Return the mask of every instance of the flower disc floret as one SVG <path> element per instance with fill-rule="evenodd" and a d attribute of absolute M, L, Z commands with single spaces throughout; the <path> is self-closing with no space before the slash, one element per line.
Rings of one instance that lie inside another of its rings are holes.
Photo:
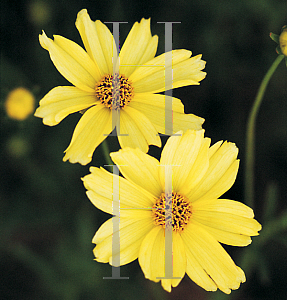
<path fill-rule="evenodd" d="M 178 193 L 172 192 L 171 197 L 172 209 L 171 207 L 172 215 L 172 230 L 176 232 L 182 232 L 191 219 L 192 213 L 192 208 L 191 204 L 188 199 L 184 196 Z M 163 192 L 160 197 L 156 201 L 152 209 L 152 217 L 154 220 L 155 225 L 158 225 L 165 228 L 166 224 L 165 225 L 166 216 L 165 212 L 166 206 L 166 196 Z M 170 209 L 168 205 L 166 209 Z"/>
<path fill-rule="evenodd" d="M 113 108 L 117 110 L 126 106 L 130 102 L 134 95 L 134 89 L 129 79 L 122 74 L 116 74 L 116 77 L 110 74 L 106 74 L 96 85 L 96 90 L 95 88 L 97 98 L 99 99 L 102 104 L 111 109 Z"/>

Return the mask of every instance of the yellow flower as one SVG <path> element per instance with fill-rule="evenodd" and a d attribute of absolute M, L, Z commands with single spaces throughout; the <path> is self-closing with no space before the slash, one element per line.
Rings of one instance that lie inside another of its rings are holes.
<path fill-rule="evenodd" d="M 86 51 L 75 43 L 61 36 L 56 35 L 52 41 L 44 32 L 39 38 L 41 46 L 48 51 L 53 62 L 58 71 L 75 86 L 60 86 L 53 89 L 40 101 L 40 106 L 36 111 L 35 116 L 43 118 L 43 124 L 54 126 L 69 114 L 79 111 L 85 111 L 76 127 L 70 144 L 63 159 L 75 163 L 87 164 L 91 161 L 94 150 L 112 131 L 117 121 L 113 112 L 120 112 L 120 133 L 118 137 L 121 147 L 140 148 L 143 152 L 148 152 L 148 145 L 155 145 L 161 148 L 161 141 L 158 133 L 165 133 L 165 95 L 154 94 L 165 91 L 165 54 L 155 57 L 159 37 L 151 35 L 150 26 L 150 20 L 142 19 L 140 23 L 136 22 L 133 26 L 119 54 L 120 59 L 113 64 L 113 50 L 116 46 L 113 36 L 106 26 L 98 20 L 93 22 L 84 8 L 77 15 L 76 26 L 82 38 Z M 191 85 L 197 85 L 207 74 L 201 71 L 205 67 L 205 62 L 201 60 L 201 54 L 191 58 L 191 51 L 185 50 L 172 50 L 172 64 L 173 88 Z M 179 99 L 172 98 L 172 108 L 173 132 L 190 129 L 199 130 L 204 120 L 192 114 L 184 114 L 184 107 Z M 113 78 L 114 66 L 119 66 L 119 73 Z M 113 80 L 119 82 L 119 89 L 113 90 Z M 112 101 L 118 96 L 118 105 L 112 106 Z"/>
<path fill-rule="evenodd" d="M 114 217 L 119 219 L 120 237 L 120 253 L 113 253 L 112 248 L 113 224 L 113 218 L 105 222 L 99 229 L 95 235 L 92 242 L 97 244 L 93 251 L 97 261 L 112 264 L 112 255 L 120 255 L 120 266 L 138 259 L 146 278 L 158 282 L 165 274 L 165 180 L 167 175 L 165 166 L 172 166 L 172 226 L 173 276 L 180 279 L 161 279 L 161 283 L 164 289 L 170 292 L 172 288 L 178 285 L 185 273 L 197 284 L 208 291 L 214 291 L 218 288 L 228 294 L 233 289 L 239 288 L 240 283 L 245 281 L 245 274 L 233 261 L 219 243 L 235 246 L 246 246 L 252 242 L 250 236 L 258 235 L 261 226 L 254 218 L 253 210 L 240 202 L 218 198 L 232 186 L 235 180 L 240 162 L 237 158 L 238 150 L 234 143 L 220 141 L 210 147 L 210 138 L 204 138 L 204 130 L 196 131 L 188 130 L 181 136 L 173 136 L 169 138 L 162 152 L 160 161 L 137 149 L 125 148 L 110 155 L 125 178 L 119 177 L 120 216 Z M 90 167 L 91 173 L 82 179 L 87 190 L 87 196 L 96 207 L 108 213 L 113 215 L 113 181 L 118 177 L 101 168 Z"/>
<path fill-rule="evenodd" d="M 20 87 L 13 90 L 9 93 L 5 102 L 5 107 L 7 115 L 11 118 L 17 120 L 21 121 L 26 119 L 29 115 L 33 113 L 35 105 L 35 99 L 32 93 L 28 90 L 24 88 Z"/>

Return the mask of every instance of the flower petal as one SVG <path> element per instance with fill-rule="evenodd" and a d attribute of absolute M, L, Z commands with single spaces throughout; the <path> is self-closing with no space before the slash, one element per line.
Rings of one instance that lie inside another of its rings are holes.
<path fill-rule="evenodd" d="M 193 223 L 198 226 L 200 226 L 210 234 L 219 242 L 227 245 L 244 247 L 242 246 L 248 246 L 252 241 L 249 235 L 238 234 L 236 233 L 224 231 L 208 226 L 203 225 L 203 224 L 198 222 L 193 219 Z"/>
<path fill-rule="evenodd" d="M 147 234 L 151 231 L 154 226 L 152 219 L 150 216 L 150 210 L 148 214 L 144 213 L 141 215 L 137 215 L 133 218 L 122 218 L 124 217 L 116 218 L 114 217 L 105 222 L 99 229 L 95 235 L 92 241 L 93 243 L 97 244 L 93 251 L 97 261 L 105 263 L 108 262 L 112 265 L 114 265 L 114 262 L 120 262 L 118 266 L 127 264 L 138 258 L 139 252 L 140 247 L 143 240 Z M 113 239 L 112 241 L 113 234 L 120 234 L 120 245 L 113 245 Z M 119 221 L 119 226 L 120 232 L 114 232 L 113 227 L 113 222 Z"/>
<path fill-rule="evenodd" d="M 210 139 L 205 137 L 202 141 L 200 148 L 193 164 L 191 166 L 191 161 L 189 162 L 185 162 L 182 168 L 182 173 L 186 172 L 186 177 L 182 177 L 180 181 L 180 184 L 178 188 L 180 193 L 184 195 L 188 194 L 191 189 L 204 177 L 207 170 L 209 166 L 208 151 L 209 153 Z M 189 146 L 191 152 L 193 147 Z M 177 156 L 181 156 L 180 151 Z"/>
<path fill-rule="evenodd" d="M 214 152 L 211 146 L 210 150 L 215 153 L 210 157 L 209 163 L 209 167 L 205 175 L 202 179 L 186 196 L 193 202 L 199 199 L 203 200 L 208 199 L 215 199 L 219 197 L 229 189 L 233 184 L 237 175 L 238 170 L 239 166 L 239 160 L 237 160 L 238 149 L 233 143 L 225 142 Z"/>
<path fill-rule="evenodd" d="M 180 282 L 184 276 L 186 269 L 186 262 L 185 247 L 182 240 L 180 235 L 176 233 L 173 233 L 172 238 L 173 238 L 172 245 L 172 261 L 173 271 L 171 277 L 169 278 L 170 274 L 165 274 L 165 268 L 166 264 L 165 259 L 165 230 L 158 226 L 151 230 L 144 239 L 140 248 L 139 257 L 139 262 L 145 276 L 147 278 L 156 282 L 161 281 L 162 286 L 166 291 L 171 292 L 171 286 L 176 287 Z M 166 277 L 166 279 L 160 279 L 160 277 Z"/>
<path fill-rule="evenodd" d="M 161 140 L 155 128 L 148 118 L 143 114 L 137 110 L 129 106 L 127 106 L 124 110 L 127 114 L 135 123 L 145 138 L 149 146 L 150 145 L 154 145 L 160 147 L 161 147 Z"/>
<path fill-rule="evenodd" d="M 102 168 L 91 167 L 90 170 L 91 173 L 82 178 L 84 185 L 87 190 L 87 194 L 91 202 L 98 208 L 106 213 L 113 214 L 113 196 L 115 192 L 114 189 L 113 182 L 118 179 L 118 183 L 115 187 L 119 186 L 118 194 L 118 198 L 120 202 L 121 217 L 127 217 L 131 215 L 131 213 L 135 215 L 137 213 L 130 209 L 133 208 L 141 213 L 141 212 L 150 211 L 150 210 L 154 203 L 154 197 L 147 191 L 129 181 L 122 177 L 113 174 L 109 172 Z"/>
<path fill-rule="evenodd" d="M 190 223 L 181 236 L 186 246 L 186 251 L 187 259 L 189 262 L 187 272 L 192 280 L 194 275 L 190 271 L 190 263 L 196 259 L 198 263 L 195 275 L 196 279 L 200 279 L 202 276 L 202 270 L 198 269 L 201 267 L 211 278 L 219 289 L 225 293 L 229 294 L 232 289 L 237 289 L 241 283 L 246 281 L 244 273 L 240 268 L 236 266 L 234 262 L 218 242 L 207 232 L 199 226 L 192 223 Z M 208 286 L 208 290 L 214 290 L 214 286 L 210 282 L 206 282 L 206 278 L 200 282 Z M 197 275 L 201 273 L 201 277 Z"/>
<path fill-rule="evenodd" d="M 181 136 L 173 136 L 169 138 L 162 152 L 161 157 L 160 164 L 173 166 L 172 169 L 172 180 L 173 190 L 177 192 L 188 189 L 183 185 L 187 184 L 191 186 L 195 184 L 191 180 L 199 181 L 205 173 L 208 166 L 208 151 L 209 141 L 204 143 L 204 130 L 196 131 L 188 130 Z M 165 172 L 164 168 L 161 168 L 160 173 L 160 178 L 163 186 L 165 180 Z M 195 174 L 192 172 L 198 172 Z"/>
<path fill-rule="evenodd" d="M 139 255 L 139 263 L 141 267 L 146 278 L 156 282 L 160 281 L 159 277 L 164 277 L 165 274 L 164 261 L 165 256 L 164 251 L 165 247 L 164 230 L 160 226 L 156 226 L 147 234 L 142 243 L 140 248 Z"/>
<path fill-rule="evenodd" d="M 206 226 L 218 229 L 224 232 L 231 232 L 237 234 L 241 234 L 249 236 L 253 236 L 258 235 L 258 231 L 261 229 L 261 225 L 252 217 L 254 217 L 253 210 L 240 202 L 229 200 L 219 199 L 214 200 L 204 201 L 199 200 L 193 203 L 193 211 L 194 209 L 193 218 L 194 220 Z"/>
<path fill-rule="evenodd" d="M 53 126 L 58 124 L 60 122 L 67 116 L 72 113 L 80 111 L 96 104 L 98 101 L 93 93 L 86 92 L 81 90 L 76 87 L 68 86 L 58 86 L 53 89 L 45 95 L 39 103 L 40 105 L 37 109 L 34 115 L 37 117 L 43 118 L 43 124 Z"/>
<path fill-rule="evenodd" d="M 136 110 L 128 106 L 120 111 L 120 132 L 118 132 L 118 136 L 119 142 L 122 148 L 127 147 L 134 148 L 138 148 L 146 153 L 148 150 L 148 145 L 152 144 L 161 147 L 161 141 L 155 129 L 147 118 L 143 114 Z"/>
<path fill-rule="evenodd" d="M 124 43 L 120 53 L 120 59 L 121 63 L 120 72 L 124 74 L 129 77 L 136 68 L 140 65 L 153 58 L 156 52 L 157 46 L 157 38 L 153 40 L 152 44 L 151 44 L 152 37 L 150 27 L 150 19 L 145 19 L 143 18 L 140 23 L 135 22 Z"/>
<path fill-rule="evenodd" d="M 190 278 L 192 280 L 198 285 L 208 291 L 215 291 L 217 290 L 217 286 L 203 268 L 197 259 L 191 251 L 186 246 L 186 255 L 187 263 L 186 272 L 187 274 Z"/>
<path fill-rule="evenodd" d="M 173 233 L 173 242 L 172 240 L 173 246 L 173 277 L 177 277 L 182 278 L 180 279 L 173 279 L 172 278 L 171 283 L 173 287 L 176 287 L 180 282 L 184 276 L 186 271 L 186 259 L 185 246 L 182 239 L 180 234 L 176 233 Z"/>
<path fill-rule="evenodd" d="M 201 60 L 202 55 L 197 55 L 187 60 L 175 65 L 173 69 L 173 82 L 174 80 L 173 88 L 175 88 L 190 85 L 198 85 L 199 81 L 203 80 L 206 76 L 206 73 L 201 71 L 204 69 L 205 65 L 205 61 Z"/>
<path fill-rule="evenodd" d="M 165 119 L 167 112 L 167 116 L 172 115 L 173 130 L 173 134 L 181 130 L 184 132 L 188 129 L 201 130 L 204 119 L 196 116 L 192 114 L 184 114 L 184 107 L 180 100 L 172 96 L 172 112 L 169 111 L 165 104 L 165 97 L 167 97 L 167 101 L 171 101 L 171 97 L 163 95 L 158 94 L 144 93 L 139 93 L 134 96 L 133 100 L 129 103 L 129 107 L 132 107 L 143 113 L 151 122 L 159 133 L 165 134 L 166 130 L 165 125 L 168 120 Z"/>
<path fill-rule="evenodd" d="M 100 80 L 101 76 L 100 71 L 98 67 L 84 49 L 81 47 L 76 43 L 70 40 L 58 35 L 54 35 L 54 41 L 57 45 L 63 49 L 72 57 L 84 67 L 92 76 L 95 80 L 96 82 Z"/>
<path fill-rule="evenodd" d="M 124 177 L 135 184 L 140 186 L 151 193 L 157 198 L 161 195 L 162 191 L 159 179 L 159 164 L 158 160 L 147 154 L 138 149 L 125 148 L 118 151 L 119 152 L 110 153 L 112 160 L 116 163 Z"/>
<path fill-rule="evenodd" d="M 47 37 L 44 31 L 43 31 L 42 35 L 39 35 L 39 40 L 41 45 L 44 49 L 48 50 L 50 55 L 51 59 L 58 70 L 64 77 L 78 88 L 88 92 L 94 92 L 94 89 L 96 81 L 94 77 L 96 72 L 96 71 L 92 74 L 91 67 L 87 66 L 87 62 L 92 62 L 88 56 L 82 48 L 76 44 L 71 41 L 65 41 L 65 44 L 70 46 L 66 49 L 64 49 L 59 45 L 54 41 Z M 60 39 L 58 36 L 58 42 Z"/>
<path fill-rule="evenodd" d="M 86 9 L 82 9 L 78 14 L 76 22 L 76 26 L 80 34 L 87 52 L 94 61 L 98 67 L 100 71 L 102 76 L 105 74 L 111 74 L 113 71 L 113 64 L 112 60 L 113 56 L 113 50 L 115 46 L 115 43 L 112 35 L 108 28 L 103 23 L 98 20 L 95 22 L 91 21 Z"/>
<path fill-rule="evenodd" d="M 203 79 L 206 75 L 206 73 L 201 71 L 205 67 L 205 62 L 201 60 L 201 56 L 198 56 L 190 58 L 191 54 L 191 51 L 182 49 L 180 50 L 172 50 L 172 67 L 173 77 L 172 88 L 175 88 L 188 85 L 195 84 L 199 84 L 198 80 L 199 81 Z M 129 79 L 133 82 L 135 93 L 144 93 L 153 92 L 151 93 L 161 92 L 166 90 L 165 83 L 165 53 L 147 62 L 142 66 L 138 67 L 131 75 Z"/>
<path fill-rule="evenodd" d="M 107 136 L 112 130 L 112 115 L 110 110 L 102 105 L 99 104 L 87 110 L 81 118 L 76 127 L 74 131 L 72 139 L 69 146 L 65 151 L 65 155 L 63 159 L 65 161 L 69 160 L 72 164 L 78 162 L 84 165 L 88 163 L 92 160 L 92 155 L 96 148 Z"/>

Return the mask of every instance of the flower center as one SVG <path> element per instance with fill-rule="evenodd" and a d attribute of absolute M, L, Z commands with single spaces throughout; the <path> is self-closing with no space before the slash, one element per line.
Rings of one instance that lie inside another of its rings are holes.
<path fill-rule="evenodd" d="M 130 81 L 124 75 L 120 74 L 116 74 L 115 78 L 112 74 L 107 74 L 96 84 L 95 91 L 97 97 L 101 102 L 103 104 L 107 107 L 111 109 L 113 108 L 117 110 L 126 106 L 130 102 L 134 95 L 133 87 Z"/>
<path fill-rule="evenodd" d="M 191 204 L 188 199 L 184 196 L 177 193 L 172 192 L 171 198 L 172 208 L 171 213 L 172 211 L 172 230 L 176 232 L 182 232 L 188 223 L 192 215 L 192 208 Z M 156 201 L 152 209 L 152 216 L 154 220 L 155 225 L 161 226 L 165 229 L 165 193 L 162 193 L 160 197 Z"/>

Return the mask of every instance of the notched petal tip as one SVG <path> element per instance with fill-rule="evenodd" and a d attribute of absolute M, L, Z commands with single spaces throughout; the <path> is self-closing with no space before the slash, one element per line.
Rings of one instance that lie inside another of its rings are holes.
<path fill-rule="evenodd" d="M 44 30 L 42 30 L 42 34 L 39 34 L 39 40 L 41 47 L 48 51 L 47 41 L 49 40 L 49 39 L 46 34 Z"/>
<path fill-rule="evenodd" d="M 78 12 L 76 21 L 77 23 L 78 18 L 82 18 L 84 15 L 88 15 L 87 9 L 83 9 Z"/>

